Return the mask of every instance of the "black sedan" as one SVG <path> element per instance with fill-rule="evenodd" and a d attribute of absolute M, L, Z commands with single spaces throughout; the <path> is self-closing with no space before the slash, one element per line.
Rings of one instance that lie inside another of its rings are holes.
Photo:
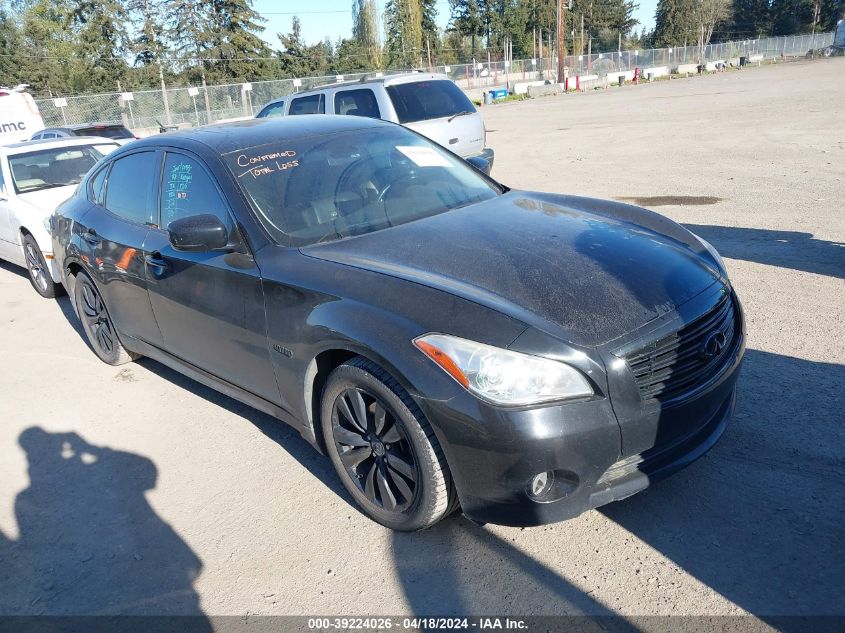
<path fill-rule="evenodd" d="M 698 458 L 717 441 L 731 415 L 745 338 L 741 309 L 716 250 L 680 226 L 647 210 L 609 201 L 511 190 L 427 139 L 397 125 L 354 117 L 305 116 L 210 127 L 143 139 L 106 157 L 52 218 L 53 251 L 95 354 L 112 365 L 147 356 L 293 425 L 317 449 L 328 454 L 349 493 L 369 517 L 393 529 L 410 530 L 428 527 L 459 507 L 474 521 L 525 526 L 560 520 L 632 494 Z"/>

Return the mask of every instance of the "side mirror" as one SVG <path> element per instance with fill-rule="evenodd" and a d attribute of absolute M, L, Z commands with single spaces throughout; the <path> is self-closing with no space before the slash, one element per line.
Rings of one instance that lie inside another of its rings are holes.
<path fill-rule="evenodd" d="M 228 231 L 219 218 L 211 214 L 200 214 L 175 220 L 168 226 L 170 242 L 176 250 L 187 251 L 208 251 L 226 248 L 229 242 Z"/>
<path fill-rule="evenodd" d="M 465 160 L 474 167 L 489 176 L 491 167 L 490 162 L 483 158 L 479 156 L 473 156 L 466 159 Z"/>

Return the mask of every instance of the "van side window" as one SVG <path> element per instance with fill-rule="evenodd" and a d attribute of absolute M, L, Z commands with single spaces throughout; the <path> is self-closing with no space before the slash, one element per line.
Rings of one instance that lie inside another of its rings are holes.
<path fill-rule="evenodd" d="M 334 97 L 335 112 L 340 115 L 362 116 L 372 118 L 381 118 L 380 112 L 375 94 L 371 89 L 363 88 L 359 89 L 338 91 Z"/>
<path fill-rule="evenodd" d="M 325 95 L 321 93 L 292 99 L 289 114 L 292 115 L 317 114 L 325 114 Z"/>

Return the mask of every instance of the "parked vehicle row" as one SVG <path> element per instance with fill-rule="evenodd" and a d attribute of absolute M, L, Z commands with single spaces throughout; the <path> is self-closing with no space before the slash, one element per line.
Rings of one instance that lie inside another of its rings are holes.
<path fill-rule="evenodd" d="M 44 297 L 51 298 L 60 293 L 62 277 L 53 259 L 51 238 L 44 224 L 60 203 L 70 197 L 76 187 L 89 170 L 105 155 L 120 146 L 105 138 L 74 137 L 65 139 L 24 142 L 0 147 L 0 259 L 27 268 L 33 288 Z"/>
<path fill-rule="evenodd" d="M 114 366 L 145 355 L 290 424 L 329 458 L 347 490 L 364 513 L 394 530 L 429 527 L 459 507 L 472 521 L 531 526 L 564 519 L 632 494 L 695 460 L 717 442 L 732 413 L 745 340 L 743 313 L 716 249 L 680 226 L 650 211 L 616 202 L 512 190 L 415 131 L 373 118 L 342 116 L 282 116 L 143 138 L 112 152 L 93 167 L 49 221 L 54 265 L 73 302 L 93 351 Z"/>
<path fill-rule="evenodd" d="M 107 138 L 120 145 L 124 145 L 138 138 L 123 125 L 102 123 L 85 123 L 58 127 L 45 128 L 32 136 L 30 140 L 82 137 L 96 137 Z"/>

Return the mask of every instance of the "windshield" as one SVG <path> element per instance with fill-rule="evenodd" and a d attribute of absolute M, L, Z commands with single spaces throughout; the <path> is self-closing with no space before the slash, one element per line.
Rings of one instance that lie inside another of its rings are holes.
<path fill-rule="evenodd" d="M 118 125 L 110 126 L 101 125 L 82 128 L 78 128 L 74 131 L 75 135 L 82 136 L 96 136 L 115 139 L 134 139 L 134 136 L 126 127 Z"/>
<path fill-rule="evenodd" d="M 447 80 L 429 80 L 392 85 L 387 87 L 387 91 L 390 97 L 400 123 L 409 123 L 425 120 L 448 117 L 461 113 L 476 113 L 475 108 L 464 92 L 451 81 Z"/>
<path fill-rule="evenodd" d="M 110 144 L 96 144 L 54 148 L 9 156 L 8 161 L 15 189 L 18 194 L 56 187 L 78 184 L 89 170 L 105 155 L 118 146 Z"/>
<path fill-rule="evenodd" d="M 229 153 L 224 158 L 270 233 L 281 244 L 300 246 L 373 232 L 489 199 L 500 193 L 495 186 L 463 161 L 422 137 L 398 126 L 361 129 L 286 141 L 282 140 Z"/>

